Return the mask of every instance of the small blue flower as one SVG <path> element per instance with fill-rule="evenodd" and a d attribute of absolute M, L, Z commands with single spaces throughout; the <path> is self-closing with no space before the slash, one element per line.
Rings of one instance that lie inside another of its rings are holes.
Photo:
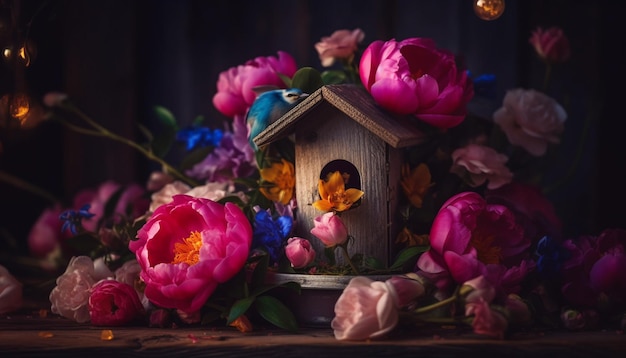
<path fill-rule="evenodd" d="M 557 278 L 563 262 L 570 258 L 570 254 L 566 249 L 562 247 L 558 241 L 548 236 L 544 236 L 537 244 L 536 254 L 539 255 L 536 264 L 539 273 L 546 278 Z"/>
<path fill-rule="evenodd" d="M 182 129 L 178 131 L 176 139 L 186 143 L 186 149 L 189 151 L 199 147 L 204 147 L 210 145 L 215 147 L 219 146 L 223 136 L 223 131 L 218 129 L 211 130 L 210 128 L 204 127 L 189 127 L 191 128 Z"/>
<path fill-rule="evenodd" d="M 474 93 L 478 96 L 484 97 L 490 99 L 496 99 L 497 95 L 496 80 L 496 76 L 493 74 L 483 74 L 472 78 L 474 90 Z M 468 75 L 472 75 L 468 73 Z"/>
<path fill-rule="evenodd" d="M 291 231 L 293 223 L 291 216 L 280 216 L 275 219 L 266 211 L 262 210 L 255 215 L 255 218 L 252 247 L 255 248 L 264 247 L 269 253 L 271 263 L 277 262 L 282 252 L 283 246 Z"/>
<path fill-rule="evenodd" d="M 63 226 L 62 224 L 61 232 L 65 232 L 68 228 L 72 234 L 75 235 L 78 233 L 77 226 L 80 226 L 83 218 L 92 218 L 95 214 L 89 212 L 90 204 L 84 204 L 79 210 L 75 210 L 69 209 L 62 212 L 59 216 L 60 220 L 64 221 Z"/>

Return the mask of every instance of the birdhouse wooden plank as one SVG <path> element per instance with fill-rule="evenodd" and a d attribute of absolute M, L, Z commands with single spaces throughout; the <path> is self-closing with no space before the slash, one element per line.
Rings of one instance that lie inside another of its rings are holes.
<path fill-rule="evenodd" d="M 366 192 L 360 201 L 347 211 L 340 214 L 349 232 L 355 239 L 349 247 L 350 254 L 359 253 L 376 258 L 388 266 L 397 252 L 394 242 L 400 228 L 400 222 L 397 212 L 401 168 L 404 161 L 402 148 L 422 143 L 425 137 L 407 117 L 394 116 L 378 107 L 368 92 L 354 85 L 327 85 L 312 94 L 254 138 L 255 143 L 261 147 L 284 137 L 294 135 L 295 141 L 296 197 L 298 208 L 294 235 L 309 239 L 319 253 L 323 248 L 322 243 L 310 233 L 315 217 L 324 214 L 310 204 L 319 199 L 318 188 L 318 179 L 326 179 L 327 175 L 337 170 L 346 175 L 346 188 L 354 187 Z"/>

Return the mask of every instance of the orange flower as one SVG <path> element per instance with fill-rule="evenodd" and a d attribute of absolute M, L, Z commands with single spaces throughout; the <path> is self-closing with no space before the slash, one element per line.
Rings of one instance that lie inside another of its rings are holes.
<path fill-rule="evenodd" d="M 329 174 L 326 181 L 320 179 L 318 183 L 318 191 L 321 199 L 312 204 L 316 209 L 327 212 L 331 211 L 331 210 L 339 212 L 347 210 L 351 207 L 353 203 L 359 200 L 364 194 L 364 192 L 354 188 L 345 189 L 345 183 L 343 177 L 339 171 L 335 171 L 334 173 Z"/>
<path fill-rule="evenodd" d="M 269 186 L 261 186 L 260 191 L 265 197 L 274 202 L 279 202 L 286 205 L 292 199 L 295 185 L 295 169 L 293 164 L 283 159 L 282 159 L 280 163 L 274 163 L 270 168 L 264 168 L 260 170 L 260 175 L 263 181 L 270 184 Z"/>
<path fill-rule="evenodd" d="M 411 171 L 409 165 L 405 164 L 402 169 L 402 176 L 401 185 L 405 194 L 414 207 L 421 208 L 423 203 L 423 199 L 429 187 L 430 187 L 435 183 L 431 183 L 431 175 L 428 166 L 422 163 Z"/>
<path fill-rule="evenodd" d="M 232 322 L 231 321 L 230 326 L 237 328 L 240 332 L 244 333 L 251 332 L 253 329 L 252 323 L 250 321 L 245 315 L 241 315 Z"/>

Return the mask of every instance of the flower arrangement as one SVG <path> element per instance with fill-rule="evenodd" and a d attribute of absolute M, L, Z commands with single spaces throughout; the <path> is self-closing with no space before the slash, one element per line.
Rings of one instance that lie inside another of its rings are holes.
<path fill-rule="evenodd" d="M 536 183 L 547 153 L 558 143 L 568 115 L 555 99 L 537 90 L 518 88 L 508 91 L 500 108 L 488 119 L 468 113 L 467 106 L 472 98 L 492 91 L 494 78 L 488 75 L 474 77 L 457 63 L 455 56 L 426 37 L 372 42 L 360 53 L 365 33 L 357 29 L 337 31 L 315 45 L 324 71 L 297 66 L 292 56 L 284 52 L 251 60 L 220 73 L 213 105 L 230 120 L 224 130 L 206 127 L 201 121 L 182 129 L 166 108 L 156 107 L 163 137 L 145 130 L 147 143 L 135 143 L 111 132 L 73 106 L 66 96 L 52 92 L 44 99 L 52 116 L 75 132 L 104 137 L 129 145 L 161 165 L 162 171 L 152 173 L 145 187 L 105 182 L 99 187 L 77 194 L 71 207 L 54 206 L 43 212 L 28 238 L 32 251 L 50 267 L 66 267 L 49 294 L 52 312 L 76 321 L 96 325 L 146 324 L 163 327 L 181 324 L 224 322 L 246 333 L 254 327 L 249 317 L 258 316 L 283 329 L 297 330 L 295 316 L 272 294 L 279 286 L 299 292 L 297 283 L 267 284 L 267 271 L 314 274 L 355 274 L 336 302 L 332 328 L 338 340 L 363 340 L 387 336 L 400 324 L 419 329 L 424 323 L 469 325 L 475 333 L 503 339 L 509 331 L 539 325 L 577 329 L 597 327 L 625 327 L 626 282 L 620 274 L 625 268 L 626 230 L 616 228 L 575 238 L 561 238 L 561 223 Z M 406 116 L 428 137 L 424 143 L 407 148 L 399 184 L 405 199 L 399 203 L 403 229 L 395 241 L 406 248 L 387 269 L 371 258 L 350 251 L 351 241 L 365 239 L 350 236 L 341 215 L 368 198 L 367 190 L 346 187 L 348 173 L 334 171 L 318 181 L 318 199 L 311 204 L 320 212 L 310 233 L 325 246 L 324 257 L 308 239 L 294 235 L 294 222 L 298 220 L 298 202 L 295 193 L 293 142 L 288 138 L 259 149 L 251 145 L 249 113 L 261 91 L 293 87 L 310 94 L 324 85 L 350 83 L 365 89 L 377 105 L 395 116 Z M 559 28 L 537 29 L 528 40 L 546 65 L 546 82 L 552 66 L 570 57 L 568 40 Z M 21 298 L 20 284 L 5 270 L 0 270 L 0 313 L 15 309 Z M 162 159 L 169 149 L 181 143 L 190 153 L 177 167 Z M 391 276 L 385 281 L 373 281 L 365 274 L 384 271 Z M 338 248 L 346 265 L 334 260 Z"/>

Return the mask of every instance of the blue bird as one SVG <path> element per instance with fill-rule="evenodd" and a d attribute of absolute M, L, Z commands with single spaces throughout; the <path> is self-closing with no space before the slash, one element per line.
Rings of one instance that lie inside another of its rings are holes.
<path fill-rule="evenodd" d="M 309 95 L 307 93 L 303 93 L 300 89 L 294 88 L 288 89 L 275 89 L 266 91 L 260 94 L 255 100 L 249 110 L 246 119 L 247 125 L 249 129 L 249 141 L 254 150 L 259 150 L 253 139 L 275 121 L 287 112 L 301 100 Z"/>

